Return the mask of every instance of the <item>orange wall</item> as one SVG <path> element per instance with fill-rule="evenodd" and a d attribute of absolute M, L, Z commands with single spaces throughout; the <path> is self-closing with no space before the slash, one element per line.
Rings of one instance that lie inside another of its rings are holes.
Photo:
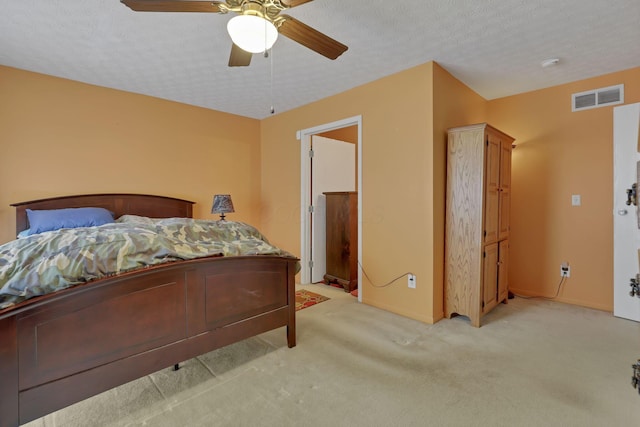
<path fill-rule="evenodd" d="M 625 83 L 625 103 L 640 102 L 640 67 L 629 70 L 563 85 L 495 100 L 488 102 L 488 121 L 494 126 L 516 138 L 517 147 L 513 152 L 512 171 L 511 240 L 509 286 L 512 291 L 527 295 L 554 296 L 560 280 L 560 264 L 565 261 L 571 264 L 571 276 L 564 285 L 558 300 L 570 303 L 611 311 L 613 307 L 613 231 L 612 220 L 613 198 L 613 107 L 605 107 L 572 113 L 570 94 Z M 582 195 L 582 207 L 572 207 L 571 194 Z"/>
<path fill-rule="evenodd" d="M 277 243 L 287 248 L 300 248 L 300 141 L 296 140 L 296 131 L 362 114 L 363 132 L 362 152 L 363 160 L 362 205 L 363 223 L 363 267 L 373 282 L 379 286 L 407 272 L 417 274 L 417 289 L 407 289 L 406 277 L 385 288 L 376 288 L 365 278 L 361 295 L 365 303 L 428 322 L 433 322 L 432 302 L 433 288 L 432 276 L 433 227 L 430 223 L 433 202 L 427 195 L 431 194 L 432 112 L 431 106 L 432 64 L 425 64 L 299 108 L 262 120 L 262 173 L 263 231 Z"/>
<path fill-rule="evenodd" d="M 15 237 L 15 213 L 10 203 L 62 195 L 103 192 L 147 193 L 171 196 L 195 201 L 194 217 L 217 218 L 210 214 L 212 196 L 217 193 L 232 193 L 236 212 L 229 217 L 258 224 L 260 217 L 260 121 L 163 100 L 104 88 L 0 66 L 0 244 Z"/>
<path fill-rule="evenodd" d="M 258 225 L 273 242 L 294 253 L 300 253 L 300 142 L 295 139 L 296 131 L 362 114 L 363 126 L 363 258 L 365 271 L 377 286 L 409 271 L 417 275 L 417 290 L 407 289 L 406 277 L 382 289 L 364 279 L 363 302 L 432 324 L 442 317 L 442 297 L 446 128 L 485 121 L 514 136 L 519 147 L 514 151 L 510 288 L 518 293 L 554 295 L 559 278 L 559 263 L 569 261 L 573 271 L 560 296 L 561 301 L 612 310 L 612 107 L 570 113 L 570 93 L 624 83 L 627 104 L 640 101 L 640 68 L 565 85 L 487 102 L 436 64 L 431 62 L 261 121 L 129 93 L 102 88 L 0 66 L 0 243 L 13 239 L 15 223 L 12 202 L 59 195 L 93 192 L 126 192 L 162 194 L 196 201 L 195 217 L 212 218 L 209 209 L 213 193 L 232 193 L 238 219 Z M 582 207 L 570 207 L 570 194 L 582 194 Z"/>
<path fill-rule="evenodd" d="M 437 64 L 434 64 L 433 87 L 433 143 L 434 147 L 431 166 L 433 174 L 433 191 L 431 197 L 433 201 L 433 234 L 434 238 L 433 259 L 433 276 L 432 280 L 434 284 L 433 295 L 433 311 L 436 321 L 444 316 L 444 299 L 444 252 L 445 230 L 446 161 L 447 145 L 447 128 L 483 122 L 486 120 L 487 101 L 467 87 Z"/>

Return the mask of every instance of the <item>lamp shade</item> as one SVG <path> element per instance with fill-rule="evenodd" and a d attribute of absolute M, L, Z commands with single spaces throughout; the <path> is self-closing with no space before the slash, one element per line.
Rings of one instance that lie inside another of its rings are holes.
<path fill-rule="evenodd" d="M 228 22 L 227 27 L 228 32 L 234 44 L 235 44 L 243 50 L 252 53 L 260 53 L 271 48 L 277 39 L 279 33 L 273 23 L 259 16 L 251 15 L 239 15 L 234 17 Z"/>
<path fill-rule="evenodd" d="M 211 213 L 221 214 L 222 219 L 224 219 L 225 213 L 230 213 L 234 212 L 234 208 L 231 197 L 231 196 L 227 194 L 225 195 L 215 195 L 213 199 L 213 203 Z"/>

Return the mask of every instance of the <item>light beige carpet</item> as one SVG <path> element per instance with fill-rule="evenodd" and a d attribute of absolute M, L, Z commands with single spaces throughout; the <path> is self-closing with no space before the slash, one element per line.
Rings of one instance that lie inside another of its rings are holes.
<path fill-rule="evenodd" d="M 464 316 L 427 325 L 358 303 L 350 294 L 321 284 L 303 287 L 328 296 L 332 299 L 298 312 L 298 346 L 292 349 L 287 348 L 284 327 L 183 363 L 178 372 L 167 369 L 102 394 L 28 424 L 32 427 L 71 426 L 472 426 L 640 426 L 640 396 L 630 385 L 633 364 L 640 356 L 640 324 L 616 318 L 608 313 L 548 301 L 515 299 L 486 315 L 481 328 L 473 328 Z"/>

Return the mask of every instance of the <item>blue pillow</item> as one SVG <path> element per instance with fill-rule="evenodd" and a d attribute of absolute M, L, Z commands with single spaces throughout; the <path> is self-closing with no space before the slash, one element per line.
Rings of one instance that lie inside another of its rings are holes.
<path fill-rule="evenodd" d="M 106 209 L 102 208 L 87 207 L 85 208 L 73 208 L 46 210 L 36 210 L 26 209 L 30 227 L 28 233 L 29 235 L 66 228 L 72 228 L 96 226 L 114 222 L 113 214 Z"/>

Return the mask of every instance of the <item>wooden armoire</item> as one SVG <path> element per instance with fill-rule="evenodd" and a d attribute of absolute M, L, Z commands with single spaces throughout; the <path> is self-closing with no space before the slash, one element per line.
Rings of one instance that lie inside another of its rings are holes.
<path fill-rule="evenodd" d="M 447 147 L 446 227 L 445 236 L 445 283 L 444 296 L 445 315 L 449 318 L 455 314 L 467 316 L 473 326 L 480 327 L 481 317 L 499 304 L 508 300 L 508 271 L 510 220 L 509 213 L 511 193 L 511 157 L 513 138 L 485 123 L 449 129 Z"/>
<path fill-rule="evenodd" d="M 357 251 L 358 247 L 358 216 L 357 209 L 358 205 L 357 192 L 325 192 L 326 200 L 326 272 L 324 279 L 326 284 L 336 283 L 342 286 L 346 292 L 350 292 L 357 288 L 358 283 L 357 266 L 358 255 Z"/>

